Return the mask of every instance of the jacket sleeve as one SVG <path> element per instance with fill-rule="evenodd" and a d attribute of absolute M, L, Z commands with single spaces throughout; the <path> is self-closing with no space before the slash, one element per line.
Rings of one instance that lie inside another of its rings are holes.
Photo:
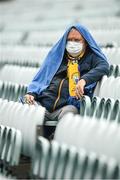
<path fill-rule="evenodd" d="M 86 81 L 86 85 L 99 81 L 102 77 L 104 75 L 108 75 L 109 73 L 109 65 L 107 61 L 99 57 L 94 54 L 93 55 L 91 62 L 91 67 L 90 71 L 82 76 L 81 75 L 81 79 L 84 79 Z"/>

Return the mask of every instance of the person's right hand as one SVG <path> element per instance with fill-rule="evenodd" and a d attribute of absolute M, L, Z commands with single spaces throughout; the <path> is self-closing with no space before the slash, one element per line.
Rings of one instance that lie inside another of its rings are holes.
<path fill-rule="evenodd" d="M 23 97 L 26 99 L 26 103 L 30 105 L 34 105 L 35 103 L 34 96 L 27 94 Z"/>
<path fill-rule="evenodd" d="M 84 94 L 84 88 L 86 84 L 86 81 L 84 79 L 80 79 L 82 80 L 79 80 L 76 86 L 76 97 L 77 99 L 81 98 Z"/>

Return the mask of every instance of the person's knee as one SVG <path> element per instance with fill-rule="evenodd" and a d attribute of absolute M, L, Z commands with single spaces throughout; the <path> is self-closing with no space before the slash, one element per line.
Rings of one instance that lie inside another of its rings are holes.
<path fill-rule="evenodd" d="M 68 106 L 63 107 L 61 113 L 59 115 L 58 120 L 62 118 L 66 113 L 71 112 L 74 114 L 78 114 L 79 113 L 77 108 L 75 106 L 71 105 L 66 105 Z"/>

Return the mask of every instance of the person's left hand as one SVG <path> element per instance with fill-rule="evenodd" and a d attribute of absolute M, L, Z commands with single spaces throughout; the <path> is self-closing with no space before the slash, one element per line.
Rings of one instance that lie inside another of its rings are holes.
<path fill-rule="evenodd" d="M 84 86 L 86 85 L 86 81 L 84 79 L 80 79 L 82 80 L 79 80 L 76 86 L 76 97 L 77 99 L 81 98 L 84 94 Z"/>

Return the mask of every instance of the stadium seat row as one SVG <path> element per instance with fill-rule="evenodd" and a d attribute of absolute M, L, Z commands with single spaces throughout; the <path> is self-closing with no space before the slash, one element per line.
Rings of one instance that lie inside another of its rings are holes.
<path fill-rule="evenodd" d="M 83 119 L 87 117 L 85 116 L 89 116 L 91 119 L 91 120 L 95 118 L 96 117 L 99 121 L 103 119 L 103 118 L 107 121 L 115 121 L 116 123 L 120 123 L 120 99 L 116 100 L 115 100 L 111 98 L 109 98 L 109 99 L 105 97 L 103 98 L 97 97 L 93 97 L 91 101 L 90 98 L 88 96 L 84 96 L 81 101 L 80 111 L 80 115 L 84 118 Z"/>
<path fill-rule="evenodd" d="M 66 145 L 68 144 L 63 143 L 61 144 L 54 140 L 51 143 L 44 138 L 42 137 L 38 137 L 37 142 L 36 148 L 32 163 L 32 170 L 33 178 L 52 179 L 118 179 L 119 177 L 119 167 L 117 163 L 113 158 L 109 159 L 105 156 L 103 155 L 98 156 L 97 154 L 93 152 L 87 153 L 84 149 L 80 148 L 79 150 L 75 147 L 71 145 L 71 146 Z"/>
<path fill-rule="evenodd" d="M 95 96 L 92 99 L 92 101 L 88 96 L 84 96 L 81 100 L 80 105 L 80 111 L 79 113 L 82 118 L 85 119 L 86 117 L 90 117 L 91 120 L 95 118 L 97 118 L 99 122 L 100 121 L 103 119 L 106 121 L 113 121 L 117 123 L 120 123 L 120 99 L 115 100 L 111 98 L 102 98 Z M 45 124 L 49 126 L 55 126 L 59 123 L 54 120 L 50 121 L 46 121 Z"/>
<path fill-rule="evenodd" d="M 22 84 L 26 85 L 29 84 L 37 72 L 38 70 L 38 68 L 34 67 L 28 67 L 13 65 L 6 65 L 2 67 L 0 73 L 0 80 L 10 82 L 19 83 L 17 84 Z"/>
<path fill-rule="evenodd" d="M 33 66 L 39 67 L 43 63 L 44 59 L 47 55 L 48 51 L 49 53 L 50 48 L 46 47 L 42 47 L 28 46 L 5 46 L 1 45 L 0 48 L 0 63 L 1 65 L 6 63 L 8 64 L 12 64 L 28 66 Z M 107 57 L 109 63 L 112 64 L 120 64 L 119 60 L 120 54 L 120 48 L 103 48 L 103 51 Z"/>
<path fill-rule="evenodd" d="M 70 19 L 66 19 L 66 21 L 62 18 L 59 19 L 59 24 L 57 20 L 58 19 L 50 19 L 42 20 L 41 18 L 41 21 L 37 20 L 37 21 L 32 21 L 31 19 L 31 22 L 27 21 L 24 17 L 23 20 L 20 16 L 21 20 L 20 18 L 21 23 L 18 23 L 18 20 L 13 22 L 11 27 L 10 24 L 12 22 L 8 21 L 0 24 L 1 29 L 3 29 L 5 31 L 20 31 L 24 32 L 29 31 L 36 31 L 34 30 L 41 31 L 47 31 L 45 30 L 54 31 L 63 30 L 72 24 L 74 24 L 76 22 L 72 16 Z M 118 17 L 114 17 L 110 18 L 111 17 L 104 18 L 100 17 L 96 18 L 92 18 L 90 19 L 85 17 L 79 18 L 78 16 L 77 21 L 82 23 L 83 24 L 87 27 L 91 29 L 119 29 L 120 27 L 120 21 Z M 10 19 L 10 16 L 8 16 L 8 19 Z M 38 15 L 36 12 L 36 16 Z M 35 18 L 37 19 L 37 17 Z"/>
<path fill-rule="evenodd" d="M 75 146 L 78 150 L 82 148 L 86 150 L 88 153 L 93 152 L 94 152 L 99 155 L 104 155 L 108 157 L 109 158 L 114 158 L 118 163 L 120 167 L 120 158 L 119 154 L 120 150 L 120 140 L 119 142 L 120 134 L 120 127 L 117 122 L 112 122 L 104 120 L 104 119 L 100 121 L 96 118 L 91 119 L 91 118 L 86 116 L 83 120 L 83 117 L 78 115 L 73 115 L 72 113 L 68 113 L 70 114 L 67 114 L 60 120 L 58 124 L 55 132 L 54 139 L 60 143 L 61 144 L 65 143 L 71 146 L 71 145 Z"/>
<path fill-rule="evenodd" d="M 0 81 L 0 98 L 5 99 L 7 99 L 9 101 L 19 101 L 19 99 L 20 97 L 25 95 L 27 91 L 27 86 L 18 84 L 17 83 L 7 82 Z"/>
<path fill-rule="evenodd" d="M 15 32 L 13 31 L 6 31 L 0 32 L 0 36 L 2 37 L 0 41 L 0 44 L 6 45 L 19 44 L 31 45 L 42 46 L 51 46 L 57 42 L 61 37 L 64 32 L 65 31 L 40 31 L 36 31 L 30 32 L 27 36 L 26 33 L 20 31 L 20 30 Z M 119 29 L 111 30 L 105 30 L 101 29 L 103 30 L 91 30 L 91 32 L 93 36 L 100 45 L 105 45 L 109 43 L 113 43 L 117 45 L 118 47 L 120 44 L 119 38 L 120 36 L 120 31 Z"/>
<path fill-rule="evenodd" d="M 41 48 L 33 46 L 0 46 L 0 62 L 1 66 L 2 64 L 4 65 L 5 63 L 9 64 L 13 64 L 27 66 L 39 67 L 43 62 L 43 61 L 47 54 L 50 49 L 51 48 L 45 48 L 41 47 Z"/>
<path fill-rule="evenodd" d="M 13 65 L 6 65 L 2 67 L 0 73 L 0 80 L 3 81 L 11 82 L 27 86 L 31 81 L 35 75 L 39 68 L 31 67 L 24 67 Z M 102 80 L 98 83 L 96 88 L 95 91 L 94 95 L 96 96 L 109 98 L 118 99 L 120 98 L 119 88 L 120 84 L 120 77 L 119 70 L 120 70 L 119 66 L 116 66 L 114 74 L 114 69 L 110 77 L 104 76 L 103 76 Z M 109 91 L 106 91 L 106 89 L 109 89 Z M 119 77 L 114 77 L 114 76 L 118 76 Z M 114 89 L 113 87 L 114 85 Z"/>

